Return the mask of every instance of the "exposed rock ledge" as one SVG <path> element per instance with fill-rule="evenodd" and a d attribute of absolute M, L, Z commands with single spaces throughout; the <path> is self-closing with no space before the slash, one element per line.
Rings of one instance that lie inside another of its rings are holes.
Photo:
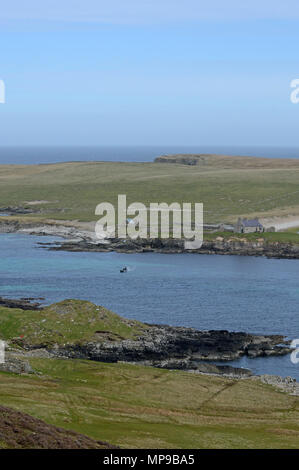
<path fill-rule="evenodd" d="M 279 376 L 269 375 L 265 374 L 267 375 L 262 375 L 257 378 L 266 384 L 271 385 L 281 390 L 282 391 L 295 396 L 299 396 L 299 385 L 295 379 L 291 377 L 286 377 L 284 378 Z"/>
<path fill-rule="evenodd" d="M 88 229 L 79 228 L 74 221 L 66 224 L 61 221 L 53 221 L 38 225 L 32 222 L 20 222 L 16 220 L 10 220 L 6 218 L 0 219 L 0 233 L 19 233 L 46 236 L 56 236 L 65 239 L 50 243 L 40 243 L 40 246 L 57 251 L 61 250 L 75 252 L 85 251 L 90 252 L 98 252 L 113 251 L 127 253 L 155 252 L 160 253 L 183 253 L 187 251 L 184 247 L 184 240 L 172 239 L 146 239 L 128 240 L 112 239 L 99 241 L 96 237 L 95 233 L 92 229 Z M 206 254 L 236 255 L 251 256 L 263 256 L 271 258 L 299 259 L 299 244 L 283 242 L 271 242 L 261 238 L 254 240 L 250 240 L 232 235 L 229 239 L 219 236 L 212 240 L 204 240 L 201 248 L 196 250 L 188 250 L 193 253 Z"/>
<path fill-rule="evenodd" d="M 59 251 L 59 250 L 75 252 L 82 251 L 96 252 L 113 251 L 127 253 L 158 252 L 156 253 L 182 253 L 189 251 L 184 248 L 184 241 L 172 239 L 151 239 L 125 240 L 113 239 L 105 243 L 98 243 L 86 239 L 84 240 L 69 240 L 53 243 L 40 243 L 40 245 L 52 250 Z M 299 259 L 299 245 L 289 243 L 273 242 L 269 242 L 262 239 L 251 241 L 245 238 L 241 238 L 233 237 L 229 239 L 222 239 L 222 236 L 217 239 L 210 241 L 204 241 L 200 249 L 190 250 L 189 252 L 201 254 L 235 255 L 252 256 L 261 256 L 272 258 Z"/>
<path fill-rule="evenodd" d="M 35 302 L 35 300 L 45 300 L 41 298 L 37 299 L 33 298 L 9 299 L 1 297 L 0 298 L 0 306 L 4 307 L 13 308 L 24 310 L 39 310 L 41 305 L 39 302 Z"/>
<path fill-rule="evenodd" d="M 41 308 L 39 312 L 32 312 L 26 307 L 26 312 L 22 313 L 18 310 L 18 319 L 22 327 L 23 335 L 19 334 L 19 329 L 12 330 L 11 335 L 6 338 L 7 344 L 6 350 L 10 351 L 11 367 L 15 368 L 15 359 L 23 359 L 20 354 L 27 356 L 57 357 L 87 359 L 103 362 L 128 362 L 168 369 L 179 369 L 196 372 L 231 375 L 242 377 L 252 375 L 250 370 L 222 365 L 211 364 L 212 361 L 230 361 L 246 356 L 253 358 L 284 355 L 291 352 L 290 343 L 281 335 L 256 335 L 243 332 L 230 332 L 226 330 L 216 330 L 202 331 L 191 328 L 162 325 L 153 325 L 125 319 L 102 307 L 86 301 L 68 299 L 55 304 Z M 11 308 L 11 312 L 6 310 L 6 321 L 9 325 L 16 314 L 15 309 Z M 10 300 L 9 307 L 14 307 L 19 302 Z M 20 364 L 20 373 L 26 371 L 24 364 Z M 16 358 L 13 352 L 16 347 L 18 352 Z"/>
<path fill-rule="evenodd" d="M 137 340 L 105 341 L 92 341 L 80 344 L 55 345 L 47 348 L 52 355 L 60 357 L 87 359 L 103 362 L 128 362 L 168 369 L 178 369 L 208 373 L 222 374 L 242 377 L 252 375 L 250 370 L 226 366 L 217 366 L 207 361 L 223 361 L 234 360 L 246 355 L 252 358 L 284 355 L 292 352 L 284 337 L 279 335 L 260 336 L 239 332 L 230 332 L 223 330 L 199 331 L 191 328 L 164 326 L 166 325 L 151 325 Z"/>

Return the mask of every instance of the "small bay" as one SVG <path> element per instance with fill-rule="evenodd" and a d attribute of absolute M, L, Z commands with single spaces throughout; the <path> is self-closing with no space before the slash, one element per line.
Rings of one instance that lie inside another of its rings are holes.
<path fill-rule="evenodd" d="M 52 237 L 41 237 L 18 234 L 0 234 L 0 295 L 13 298 L 28 297 L 44 297 L 47 304 L 69 298 L 85 299 L 104 306 L 123 316 L 146 322 L 185 326 L 200 329 L 223 329 L 261 334 L 285 334 L 289 339 L 299 338 L 298 308 L 299 304 L 299 260 L 269 259 L 261 257 L 228 256 L 187 254 L 163 254 L 151 253 L 137 254 L 66 252 L 49 251 L 39 246 L 37 242 L 49 242 L 56 239 Z M 232 364 L 249 368 L 258 374 L 266 373 L 299 378 L 299 365 L 292 364 L 289 356 L 253 359 L 245 358 Z M 119 273 L 123 265 L 128 267 L 128 273 Z"/>

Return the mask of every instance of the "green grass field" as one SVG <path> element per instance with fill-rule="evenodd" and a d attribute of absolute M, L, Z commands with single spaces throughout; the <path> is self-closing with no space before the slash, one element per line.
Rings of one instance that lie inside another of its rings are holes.
<path fill-rule="evenodd" d="M 87 301 L 71 300 L 62 301 L 44 308 L 40 311 L 36 311 L 24 310 L 0 307 L 0 339 L 7 341 L 12 340 L 17 344 L 21 346 L 26 343 L 34 346 L 41 345 L 44 347 L 56 344 L 75 344 L 83 343 L 94 340 L 98 342 L 109 339 L 114 340 L 133 339 L 142 333 L 146 326 L 140 322 L 123 318 L 103 307 L 99 306 Z"/>
<path fill-rule="evenodd" d="M 246 216 L 251 215 L 265 216 L 274 215 L 299 214 L 299 163 L 295 160 L 264 159 L 229 157 L 206 157 L 203 163 L 193 166 L 180 164 L 150 163 L 126 163 L 80 162 L 43 165 L 0 165 L 0 207 L 11 206 L 24 206 L 42 209 L 42 214 L 34 214 L 35 217 L 89 221 L 98 219 L 94 214 L 96 204 L 106 201 L 116 204 L 118 194 L 127 194 L 128 204 L 135 201 L 142 202 L 148 206 L 150 202 L 204 202 L 204 222 L 224 222 L 234 221 L 240 215 Z M 34 206 L 27 206 L 29 201 L 50 201 Z"/>
<path fill-rule="evenodd" d="M 26 412 L 51 424 L 78 431 L 94 438 L 104 440 L 125 448 L 297 448 L 299 436 L 299 399 L 277 391 L 273 387 L 250 379 L 238 381 L 214 376 L 199 375 L 178 371 L 169 371 L 126 364 L 109 364 L 78 360 L 48 359 L 30 359 L 31 364 L 40 375 L 23 376 L 0 372 L 0 398 L 1 404 Z"/>

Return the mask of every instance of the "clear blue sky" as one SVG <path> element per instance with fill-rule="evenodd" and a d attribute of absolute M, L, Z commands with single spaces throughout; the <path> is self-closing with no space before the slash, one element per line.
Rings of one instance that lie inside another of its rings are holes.
<path fill-rule="evenodd" d="M 3 0 L 0 13 L 0 78 L 6 83 L 6 104 L 0 104 L 0 145 L 59 145 L 63 144 L 84 145 L 159 145 L 166 144 L 180 145 L 258 145 L 299 146 L 299 104 L 295 105 L 290 102 L 290 81 L 299 77 L 299 0 L 224 1 L 177 0 L 93 0 L 77 1 Z"/>

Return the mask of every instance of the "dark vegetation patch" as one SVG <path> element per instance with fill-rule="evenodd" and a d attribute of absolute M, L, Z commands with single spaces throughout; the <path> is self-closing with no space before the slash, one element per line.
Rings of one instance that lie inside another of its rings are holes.
<path fill-rule="evenodd" d="M 97 441 L 82 434 L 51 425 L 22 412 L 17 411 L 7 407 L 0 406 L 0 448 L 21 449 L 106 449 L 115 447 L 105 442 Z"/>

